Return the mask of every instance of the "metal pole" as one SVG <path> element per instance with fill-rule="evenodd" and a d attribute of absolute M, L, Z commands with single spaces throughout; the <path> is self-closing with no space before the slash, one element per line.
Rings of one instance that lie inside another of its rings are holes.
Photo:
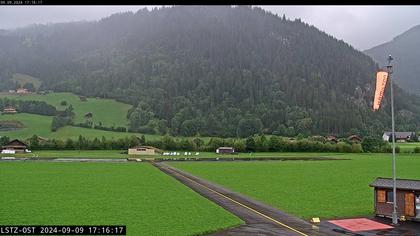
<path fill-rule="evenodd" d="M 395 126 L 394 109 L 394 105 L 393 84 L 392 77 L 391 75 L 393 71 L 392 72 L 392 67 L 391 62 L 393 59 L 391 55 L 389 55 L 388 60 L 388 66 L 387 66 L 389 77 L 390 83 L 391 103 L 391 107 L 392 127 L 392 145 L 393 165 L 392 169 L 393 171 L 393 207 L 392 220 L 392 224 L 398 224 L 397 204 L 396 189 L 396 163 L 395 142 L 395 135 L 396 137 L 395 130 Z"/>

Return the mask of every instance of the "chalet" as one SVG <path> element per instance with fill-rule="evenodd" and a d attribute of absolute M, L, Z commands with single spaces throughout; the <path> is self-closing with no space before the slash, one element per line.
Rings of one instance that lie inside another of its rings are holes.
<path fill-rule="evenodd" d="M 408 141 L 416 136 L 414 132 L 395 132 L 395 141 L 398 142 L 404 142 Z M 391 142 L 392 140 L 392 132 L 384 132 L 383 136 L 382 136 L 384 141 Z"/>
<path fill-rule="evenodd" d="M 396 193 L 397 213 L 399 218 L 403 217 L 408 220 L 420 221 L 420 180 L 401 179 L 397 179 L 396 184 Z M 394 199 L 393 198 L 393 179 L 389 178 L 378 178 L 369 186 L 374 188 L 374 209 L 375 215 L 388 218 L 392 217 Z"/>
<path fill-rule="evenodd" d="M 27 89 L 23 88 L 18 88 L 16 91 L 17 94 L 28 94 L 29 92 Z"/>
<path fill-rule="evenodd" d="M 220 147 L 216 149 L 216 153 L 221 154 L 233 154 L 235 153 L 235 149 L 232 147 Z"/>
<path fill-rule="evenodd" d="M 348 137 L 348 141 L 351 142 L 356 143 L 360 143 L 362 140 L 359 136 L 355 135 L 352 135 Z"/>
<path fill-rule="evenodd" d="M 139 146 L 137 147 L 133 147 L 128 149 L 128 154 L 131 155 L 155 155 L 158 151 L 159 153 L 158 149 L 155 148 L 150 146 Z"/>
<path fill-rule="evenodd" d="M 8 106 L 9 107 L 5 107 L 2 112 L 2 114 L 13 114 L 17 113 L 16 109 L 14 107 Z"/>
<path fill-rule="evenodd" d="M 2 147 L 4 151 L 5 150 L 14 151 L 18 153 L 23 153 L 27 152 L 27 144 L 17 139 L 11 141 L 10 142 Z"/>

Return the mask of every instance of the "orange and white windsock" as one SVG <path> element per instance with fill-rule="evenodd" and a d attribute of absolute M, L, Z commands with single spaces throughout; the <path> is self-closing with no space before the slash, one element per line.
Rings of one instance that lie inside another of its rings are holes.
<path fill-rule="evenodd" d="M 384 71 L 379 71 L 378 73 L 377 71 L 376 83 L 376 87 L 374 100 L 373 105 L 373 110 L 378 110 L 380 107 L 381 102 L 383 98 L 387 82 L 388 78 L 388 72 Z"/>

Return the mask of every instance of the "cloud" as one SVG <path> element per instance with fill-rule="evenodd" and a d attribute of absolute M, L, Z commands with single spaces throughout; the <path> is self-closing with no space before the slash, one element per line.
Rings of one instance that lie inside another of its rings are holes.
<path fill-rule="evenodd" d="M 420 24 L 420 6 L 260 6 L 263 8 L 281 16 L 285 14 L 287 18 L 293 19 L 300 18 L 305 22 L 316 27 L 325 32 L 352 45 L 354 47 L 360 50 L 364 50 L 388 41 L 412 27 L 416 25 Z M 146 7 L 150 9 L 161 6 L 152 6 L 147 6 L 2 6 L 0 9 L 0 29 L 7 29 L 20 27 L 35 23 L 49 23 L 88 20 L 98 20 L 102 18 L 118 12 L 132 11 L 134 12 L 142 8 Z"/>

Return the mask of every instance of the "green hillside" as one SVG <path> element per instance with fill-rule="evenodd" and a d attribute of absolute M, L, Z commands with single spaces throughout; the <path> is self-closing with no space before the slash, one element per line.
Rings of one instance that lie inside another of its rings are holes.
<path fill-rule="evenodd" d="M 97 137 L 99 138 L 103 136 L 108 139 L 113 138 L 121 138 L 133 135 L 142 135 L 137 133 L 119 132 L 115 132 L 92 129 L 70 126 L 64 127 L 55 132 L 51 132 L 51 128 L 52 117 L 32 114 L 20 113 L 21 114 L 9 115 L 0 115 L 0 120 L 15 120 L 19 121 L 24 124 L 25 128 L 20 129 L 15 131 L 0 131 L 0 136 L 7 136 L 11 138 L 18 138 L 23 139 L 28 138 L 35 134 L 44 138 L 48 138 L 65 139 L 70 138 L 74 139 L 81 135 L 87 138 L 93 138 Z M 146 139 L 155 139 L 161 136 L 155 135 L 146 135 Z"/>
<path fill-rule="evenodd" d="M 40 79 L 33 77 L 29 75 L 17 73 L 14 73 L 12 77 L 12 81 L 17 82 L 20 86 L 24 86 L 27 83 L 32 83 L 36 89 L 40 89 L 39 88 L 41 84 L 42 83 Z"/>
<path fill-rule="evenodd" d="M 84 102 L 81 101 L 77 95 L 70 93 L 50 93 L 45 95 L 32 94 L 30 95 L 0 95 L 0 97 L 7 97 L 11 99 L 24 100 L 32 100 L 43 101 L 54 106 L 59 110 L 64 110 L 66 106 L 59 105 L 62 101 L 66 101 L 68 105 L 72 105 L 76 114 L 74 123 L 83 123 L 85 120 L 84 115 L 90 111 L 93 115 L 92 120 L 95 124 L 101 122 L 102 126 L 109 127 L 113 126 L 118 127 L 127 127 L 127 120 L 126 115 L 131 106 L 111 99 L 89 98 Z M 51 119 L 49 119 L 49 125 L 51 125 Z"/>

